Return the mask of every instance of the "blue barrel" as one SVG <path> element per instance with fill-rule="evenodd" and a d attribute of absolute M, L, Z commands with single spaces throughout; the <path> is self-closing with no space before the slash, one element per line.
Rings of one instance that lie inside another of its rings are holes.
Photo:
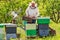
<path fill-rule="evenodd" d="M 6 40 L 10 40 L 10 38 L 17 38 L 17 35 L 15 34 L 6 34 Z"/>
<path fill-rule="evenodd" d="M 48 30 L 49 29 L 49 25 L 47 24 L 38 24 L 38 30 Z"/>
<path fill-rule="evenodd" d="M 41 37 L 45 36 L 48 36 L 49 34 L 49 30 L 39 30 L 39 36 L 43 36 Z"/>

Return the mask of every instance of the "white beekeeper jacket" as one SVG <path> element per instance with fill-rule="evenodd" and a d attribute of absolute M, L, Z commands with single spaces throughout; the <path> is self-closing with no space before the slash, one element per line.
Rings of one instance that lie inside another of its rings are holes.
<path fill-rule="evenodd" d="M 12 11 L 11 15 L 12 14 L 13 15 L 13 19 L 15 19 L 17 17 L 17 13 L 14 12 L 16 11 Z"/>
<path fill-rule="evenodd" d="M 39 12 L 37 7 L 36 6 L 33 10 L 29 5 L 28 8 L 26 10 L 26 16 L 30 15 L 28 16 L 32 17 L 33 15 L 35 18 L 39 16 Z"/>

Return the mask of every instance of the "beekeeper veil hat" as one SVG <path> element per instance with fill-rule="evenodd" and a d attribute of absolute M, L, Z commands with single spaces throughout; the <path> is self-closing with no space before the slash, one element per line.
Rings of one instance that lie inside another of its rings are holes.
<path fill-rule="evenodd" d="M 33 1 L 28 4 L 30 5 L 28 6 L 37 7 L 37 3 L 36 3 Z"/>

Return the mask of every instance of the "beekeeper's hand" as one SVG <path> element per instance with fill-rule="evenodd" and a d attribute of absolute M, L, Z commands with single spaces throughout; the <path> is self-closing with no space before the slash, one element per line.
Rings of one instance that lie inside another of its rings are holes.
<path fill-rule="evenodd" d="M 32 19 L 35 19 L 37 17 L 33 16 Z"/>
<path fill-rule="evenodd" d="M 35 18 L 35 16 L 32 16 L 32 18 Z"/>
<path fill-rule="evenodd" d="M 30 17 L 28 15 L 24 17 Z"/>

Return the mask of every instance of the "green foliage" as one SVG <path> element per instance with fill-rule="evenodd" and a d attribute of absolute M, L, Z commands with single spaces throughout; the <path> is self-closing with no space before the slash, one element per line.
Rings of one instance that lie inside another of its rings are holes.
<path fill-rule="evenodd" d="M 1 0 L 0 3 L 0 23 L 11 22 L 12 20 L 12 16 L 10 14 L 12 10 L 15 10 L 19 15 L 19 17 L 23 17 L 21 16 L 25 15 L 26 8 L 27 8 L 29 4 L 32 0 L 7 0 L 9 1 L 5 0 Z M 50 16 L 54 22 L 58 22 L 59 20 L 58 14 L 60 13 L 60 1 L 58 0 L 34 0 L 38 5 L 39 13 L 40 11 L 41 16 Z M 11 16 L 6 16 L 7 14 Z M 19 10 L 20 9 L 22 10 Z M 1 20 L 1 18 L 2 18 L 2 19 Z"/>

